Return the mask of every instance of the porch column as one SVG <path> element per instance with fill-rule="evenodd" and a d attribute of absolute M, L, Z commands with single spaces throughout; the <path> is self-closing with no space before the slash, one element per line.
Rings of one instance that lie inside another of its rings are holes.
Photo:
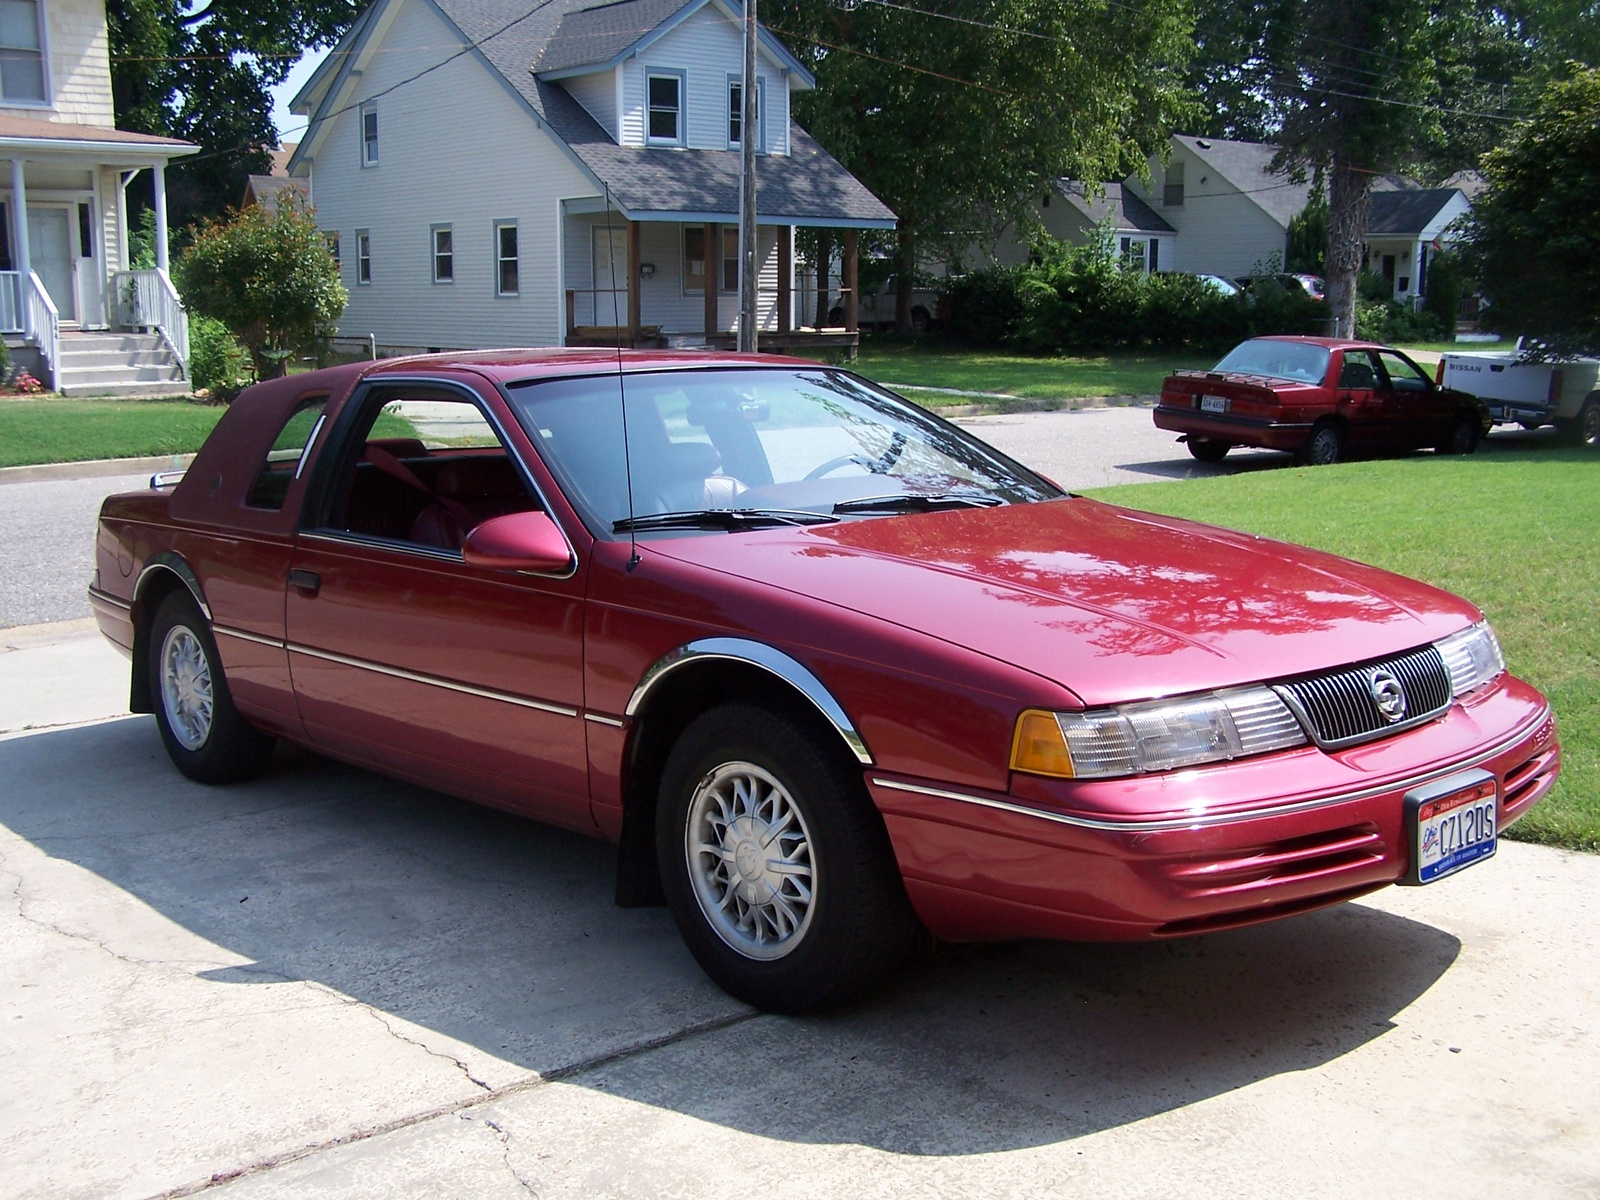
<path fill-rule="evenodd" d="M 792 327 L 793 247 L 794 226 L 782 225 L 778 227 L 778 287 L 776 321 L 777 332 L 781 334 L 790 332 Z"/>
<path fill-rule="evenodd" d="M 19 285 L 18 298 L 22 311 L 20 315 L 24 333 L 31 337 L 36 333 L 31 324 L 31 306 L 28 301 L 30 285 L 29 276 L 31 265 L 27 220 L 27 208 L 24 163 L 21 158 L 12 158 L 12 188 L 13 242 L 15 265 L 19 275 Z"/>
<path fill-rule="evenodd" d="M 842 285 L 845 290 L 844 312 L 845 330 L 853 333 L 858 331 L 859 321 L 858 270 L 858 235 L 856 230 L 850 228 L 844 232 L 843 278 Z"/>
<path fill-rule="evenodd" d="M 156 266 L 165 273 L 169 267 L 169 256 L 167 202 L 164 175 L 164 163 L 153 167 L 156 256 Z"/>
<path fill-rule="evenodd" d="M 628 253 L 628 344 L 631 349 L 636 343 L 640 334 L 641 318 L 640 268 L 641 262 L 640 227 L 638 221 L 630 221 L 628 225 L 627 245 Z"/>
<path fill-rule="evenodd" d="M 704 322 L 707 345 L 719 330 L 719 301 L 721 270 L 720 253 L 720 226 L 708 222 L 704 227 L 705 262 L 704 267 Z"/>

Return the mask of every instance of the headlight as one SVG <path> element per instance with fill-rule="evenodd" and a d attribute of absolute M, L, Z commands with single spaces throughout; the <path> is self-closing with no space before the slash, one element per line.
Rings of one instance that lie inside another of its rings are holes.
<path fill-rule="evenodd" d="M 1011 760 L 1012 770 L 1064 778 L 1102 778 L 1139 774 L 1237 758 L 1305 744 L 1307 740 L 1298 722 L 1275 693 L 1264 687 L 1251 687 L 1074 713 L 1025 710 L 1018 719 Z"/>
<path fill-rule="evenodd" d="M 1452 696 L 1459 697 L 1493 680 L 1507 669 L 1497 638 L 1486 620 L 1433 644 L 1443 658 L 1451 680 Z"/>

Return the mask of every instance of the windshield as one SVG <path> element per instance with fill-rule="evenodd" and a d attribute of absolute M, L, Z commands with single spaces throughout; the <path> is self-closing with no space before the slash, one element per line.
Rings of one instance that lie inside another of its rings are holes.
<path fill-rule="evenodd" d="M 644 521 L 659 514 L 765 513 L 776 523 L 795 523 L 794 514 L 844 515 L 852 519 L 939 507 L 1025 502 L 1060 497 L 1060 490 L 971 436 L 846 372 L 819 367 L 698 369 L 532 381 L 506 387 L 514 413 L 591 529 L 600 537 L 640 531 L 713 532 L 754 527 L 754 522 L 721 519 Z M 626 440 L 621 395 L 626 394 Z"/>
<path fill-rule="evenodd" d="M 1213 372 L 1257 375 L 1321 385 L 1327 374 L 1331 351 L 1324 346 L 1262 338 L 1242 342 L 1213 368 Z"/>

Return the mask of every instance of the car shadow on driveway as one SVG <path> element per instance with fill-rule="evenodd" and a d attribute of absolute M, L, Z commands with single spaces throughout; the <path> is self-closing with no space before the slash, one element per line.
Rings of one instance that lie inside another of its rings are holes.
<path fill-rule="evenodd" d="M 1175 942 L 1113 946 L 1025 943 L 944 948 L 853 1009 L 807 1019 L 750 1016 L 698 973 L 664 911 L 614 908 L 610 847 L 295 751 L 281 752 L 264 779 L 222 790 L 194 785 L 169 768 L 150 718 L 133 718 L 0 740 L 0 822 L 49 856 L 79 865 L 218 949 L 195 972 L 222 987 L 303 979 L 532 1071 L 750 1133 L 799 1143 L 862 1144 L 904 1154 L 972 1154 L 1041 1145 L 1138 1120 L 1288 1072 L 1317 1069 L 1378 1036 L 1455 961 L 1461 945 L 1445 931 L 1356 904 L 1265 927 Z"/>

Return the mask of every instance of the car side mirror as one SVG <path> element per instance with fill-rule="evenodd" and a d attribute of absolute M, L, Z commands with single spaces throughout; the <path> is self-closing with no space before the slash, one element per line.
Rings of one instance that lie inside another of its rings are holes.
<path fill-rule="evenodd" d="M 523 511 L 492 518 L 473 528 L 464 541 L 461 554 L 468 565 L 495 569 L 554 574 L 566 571 L 574 565 L 573 552 L 561 530 L 550 516 L 542 511 Z"/>

